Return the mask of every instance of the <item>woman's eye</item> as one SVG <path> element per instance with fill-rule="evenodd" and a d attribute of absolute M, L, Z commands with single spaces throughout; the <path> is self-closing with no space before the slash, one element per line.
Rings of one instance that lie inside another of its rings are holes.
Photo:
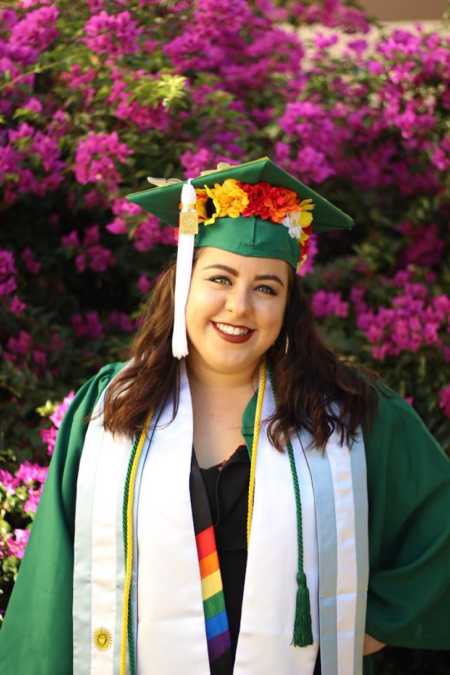
<path fill-rule="evenodd" d="M 230 285 L 231 283 L 230 279 L 228 277 L 222 276 L 214 276 L 209 279 L 210 281 L 223 285 Z"/>
<path fill-rule="evenodd" d="M 261 285 L 257 287 L 257 289 L 266 294 L 272 295 L 276 295 L 276 294 L 275 290 L 271 287 L 266 285 Z"/>

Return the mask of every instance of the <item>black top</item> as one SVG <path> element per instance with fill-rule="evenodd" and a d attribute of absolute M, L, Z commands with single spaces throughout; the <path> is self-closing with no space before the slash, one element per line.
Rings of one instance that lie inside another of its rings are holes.
<path fill-rule="evenodd" d="M 205 469 L 200 469 L 209 499 L 212 520 L 215 530 L 216 542 L 220 564 L 225 602 L 230 627 L 232 662 L 234 666 L 237 643 L 239 632 L 247 556 L 247 547 L 246 534 L 250 464 L 246 445 L 240 445 L 227 461 Z M 320 675 L 320 661 L 318 657 L 314 675 Z M 213 666 L 210 675 L 215 675 Z"/>

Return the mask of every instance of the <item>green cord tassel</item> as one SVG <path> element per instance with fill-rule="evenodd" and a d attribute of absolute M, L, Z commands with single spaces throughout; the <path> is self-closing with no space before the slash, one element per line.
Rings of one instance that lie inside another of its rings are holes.
<path fill-rule="evenodd" d="M 313 640 L 311 623 L 310 604 L 309 591 L 305 574 L 297 574 L 297 581 L 298 585 L 296 597 L 296 607 L 294 625 L 293 641 L 292 644 L 297 647 L 304 647 L 312 644 Z"/>
<path fill-rule="evenodd" d="M 287 446 L 290 466 L 293 483 L 296 507 L 297 538 L 298 556 L 296 605 L 293 636 L 292 644 L 296 647 L 304 647 L 313 644 L 311 620 L 309 591 L 306 577 L 303 567 L 303 543 L 302 520 L 302 507 L 301 503 L 299 482 L 295 463 L 294 452 L 291 442 L 288 439 Z M 273 392 L 275 397 L 275 390 L 273 382 L 272 374 L 269 370 L 269 374 Z"/>

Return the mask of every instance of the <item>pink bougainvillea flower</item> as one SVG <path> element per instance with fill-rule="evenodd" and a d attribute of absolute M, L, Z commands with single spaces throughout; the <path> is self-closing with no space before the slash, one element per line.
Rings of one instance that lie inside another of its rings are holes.
<path fill-rule="evenodd" d="M 81 273 L 88 269 L 98 272 L 103 272 L 116 263 L 116 259 L 109 249 L 99 243 L 100 237 L 100 229 L 98 225 L 94 225 L 87 228 L 81 241 L 77 232 L 73 231 L 66 235 L 62 236 L 61 241 L 64 247 L 69 249 L 72 252 L 76 251 L 75 264 L 77 271 Z"/>
<path fill-rule="evenodd" d="M 24 461 L 19 467 L 15 474 L 16 479 L 17 479 L 23 483 L 27 484 L 36 482 L 42 484 L 45 482 L 47 475 L 48 471 L 48 467 L 44 467 L 34 463 L 28 461 Z"/>
<path fill-rule="evenodd" d="M 12 299 L 9 306 L 10 311 L 16 316 L 21 316 L 25 310 L 26 310 L 27 306 L 16 294 Z"/>
<path fill-rule="evenodd" d="M 74 230 L 72 230 L 69 234 L 65 235 L 62 236 L 61 241 L 63 246 L 67 248 L 76 248 L 80 246 L 80 242 L 79 240 L 78 233 Z"/>
<path fill-rule="evenodd" d="M 57 405 L 54 411 L 49 418 L 53 426 L 41 428 L 39 432 L 42 441 L 47 447 L 47 453 L 51 456 L 54 450 L 57 438 L 57 434 L 66 413 L 75 396 L 75 391 L 70 391 L 63 400 L 62 402 Z"/>
<path fill-rule="evenodd" d="M 41 7 L 33 11 L 29 12 L 19 21 L 13 26 L 10 36 L 10 45 L 14 45 L 17 48 L 21 46 L 33 51 L 29 54 L 28 63 L 36 60 L 39 54 L 49 47 L 59 34 L 56 26 L 56 22 L 59 15 L 59 11 L 56 6 L 52 5 L 48 7 Z"/>
<path fill-rule="evenodd" d="M 117 164 L 124 163 L 131 153 L 131 149 L 124 143 L 120 141 L 116 131 L 109 134 L 89 132 L 86 138 L 80 140 L 77 147 L 75 158 L 75 177 L 80 184 L 101 183 L 110 191 L 114 192 L 120 180 L 120 175 L 117 168 Z"/>
<path fill-rule="evenodd" d="M 35 275 L 40 273 L 42 267 L 41 263 L 36 260 L 32 251 L 28 246 L 21 252 L 21 258 L 24 263 L 27 270 L 30 274 Z"/>
<path fill-rule="evenodd" d="M 42 494 L 43 487 L 42 486 L 38 489 L 30 489 L 28 493 L 28 498 L 23 507 L 24 512 L 30 514 L 34 514 L 37 510 L 38 505 Z"/>
<path fill-rule="evenodd" d="M 41 349 L 34 349 L 31 353 L 32 359 L 35 364 L 40 367 L 45 368 L 47 364 L 47 354 Z"/>
<path fill-rule="evenodd" d="M 53 413 L 50 417 L 50 419 L 55 427 L 59 429 L 62 421 L 69 407 L 75 396 L 75 393 L 72 389 L 65 397 L 62 402 L 58 405 Z"/>
<path fill-rule="evenodd" d="M 77 313 L 71 316 L 71 323 L 77 337 L 85 337 L 97 339 L 102 337 L 104 333 L 103 327 L 99 316 L 96 311 L 87 311 L 84 315 Z"/>
<path fill-rule="evenodd" d="M 17 487 L 21 482 L 8 471 L 0 468 L 0 485 L 10 494 L 14 493 Z"/>
<path fill-rule="evenodd" d="M 43 108 L 41 101 L 35 97 L 30 97 L 21 107 L 26 110 L 35 113 L 41 113 Z"/>
<path fill-rule="evenodd" d="M 146 295 L 150 290 L 152 286 L 153 285 L 151 280 L 146 274 L 142 273 L 139 277 L 138 281 L 137 282 L 137 287 L 140 293 L 144 295 Z"/>
<path fill-rule="evenodd" d="M 134 233 L 133 240 L 134 246 L 138 251 L 143 252 L 150 250 L 159 244 L 175 245 L 176 241 L 176 228 L 166 226 L 166 227 L 161 226 L 159 219 L 151 214 L 147 219 L 138 225 Z"/>
<path fill-rule="evenodd" d="M 7 347 L 11 352 L 15 354 L 26 355 L 31 351 L 33 343 L 33 339 L 30 333 L 21 329 L 17 337 L 10 337 L 7 342 Z"/>
<path fill-rule="evenodd" d="M 442 410 L 446 416 L 450 418 L 450 384 L 445 387 L 439 392 L 439 405 Z"/>
<path fill-rule="evenodd" d="M 5 296 L 9 295 L 17 289 L 15 258 L 12 252 L 4 249 L 0 249 L 0 296 Z"/>
<path fill-rule="evenodd" d="M 104 227 L 112 234 L 116 235 L 127 234 L 128 230 L 125 220 L 121 218 L 117 217 Z"/>
<path fill-rule="evenodd" d="M 125 234 L 128 232 L 127 222 L 131 222 L 134 217 L 143 212 L 137 204 L 134 204 L 123 198 L 116 198 L 112 204 L 112 211 L 115 216 L 114 220 L 105 226 L 109 232 L 116 235 Z"/>
<path fill-rule="evenodd" d="M 117 310 L 113 310 L 109 315 L 107 321 L 108 325 L 114 328 L 117 328 L 122 331 L 126 333 L 130 333 L 134 331 L 136 327 L 136 323 L 126 314 Z"/>
<path fill-rule="evenodd" d="M 311 306 L 314 315 L 318 317 L 335 316 L 342 318 L 348 316 L 349 303 L 344 301 L 339 292 L 328 292 L 323 290 L 319 290 L 313 294 Z"/>
<path fill-rule="evenodd" d="M 7 539 L 7 547 L 9 555 L 22 559 L 24 555 L 26 547 L 28 543 L 30 535 L 30 529 L 15 529 L 13 535 Z"/>
<path fill-rule="evenodd" d="M 84 42 L 92 51 L 98 54 L 104 54 L 110 57 L 120 57 L 126 55 L 135 53 L 139 47 L 139 38 L 143 31 L 132 17 L 130 13 L 126 11 L 116 14 L 108 14 L 104 9 L 97 14 L 90 17 L 84 28 L 85 35 Z"/>
<path fill-rule="evenodd" d="M 52 455 L 55 447 L 57 436 L 57 431 L 56 427 L 46 428 L 40 429 L 39 433 L 42 441 L 47 447 L 47 451 L 48 455 Z"/>
<path fill-rule="evenodd" d="M 357 326 L 366 336 L 372 347 L 372 355 L 378 360 L 383 360 L 389 356 L 397 356 L 405 351 L 415 353 L 423 347 L 433 347 L 444 353 L 445 346 L 440 333 L 447 332 L 450 319 L 450 297 L 443 295 L 432 297 L 429 290 L 424 284 L 412 282 L 409 270 L 401 270 L 394 277 L 391 283 L 395 287 L 400 288 L 398 294 L 393 297 L 390 307 L 380 307 L 374 311 L 365 306 L 361 301 L 357 313 Z"/>
<path fill-rule="evenodd" d="M 426 267 L 431 267 L 438 264 L 441 259 L 445 245 L 445 243 L 440 236 L 439 230 L 437 224 L 433 223 L 426 226 L 415 226 L 410 223 L 402 223 L 399 227 L 399 229 L 405 237 L 406 246 L 401 256 L 401 264 L 406 266 L 412 264 L 420 265 Z"/>

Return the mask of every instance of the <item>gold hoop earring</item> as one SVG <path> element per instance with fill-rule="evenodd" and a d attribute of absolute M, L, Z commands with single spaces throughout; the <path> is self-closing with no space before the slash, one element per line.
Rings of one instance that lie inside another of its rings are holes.
<path fill-rule="evenodd" d="M 286 335 L 285 344 L 284 354 L 287 355 L 287 354 L 289 350 L 289 339 L 288 335 Z"/>

